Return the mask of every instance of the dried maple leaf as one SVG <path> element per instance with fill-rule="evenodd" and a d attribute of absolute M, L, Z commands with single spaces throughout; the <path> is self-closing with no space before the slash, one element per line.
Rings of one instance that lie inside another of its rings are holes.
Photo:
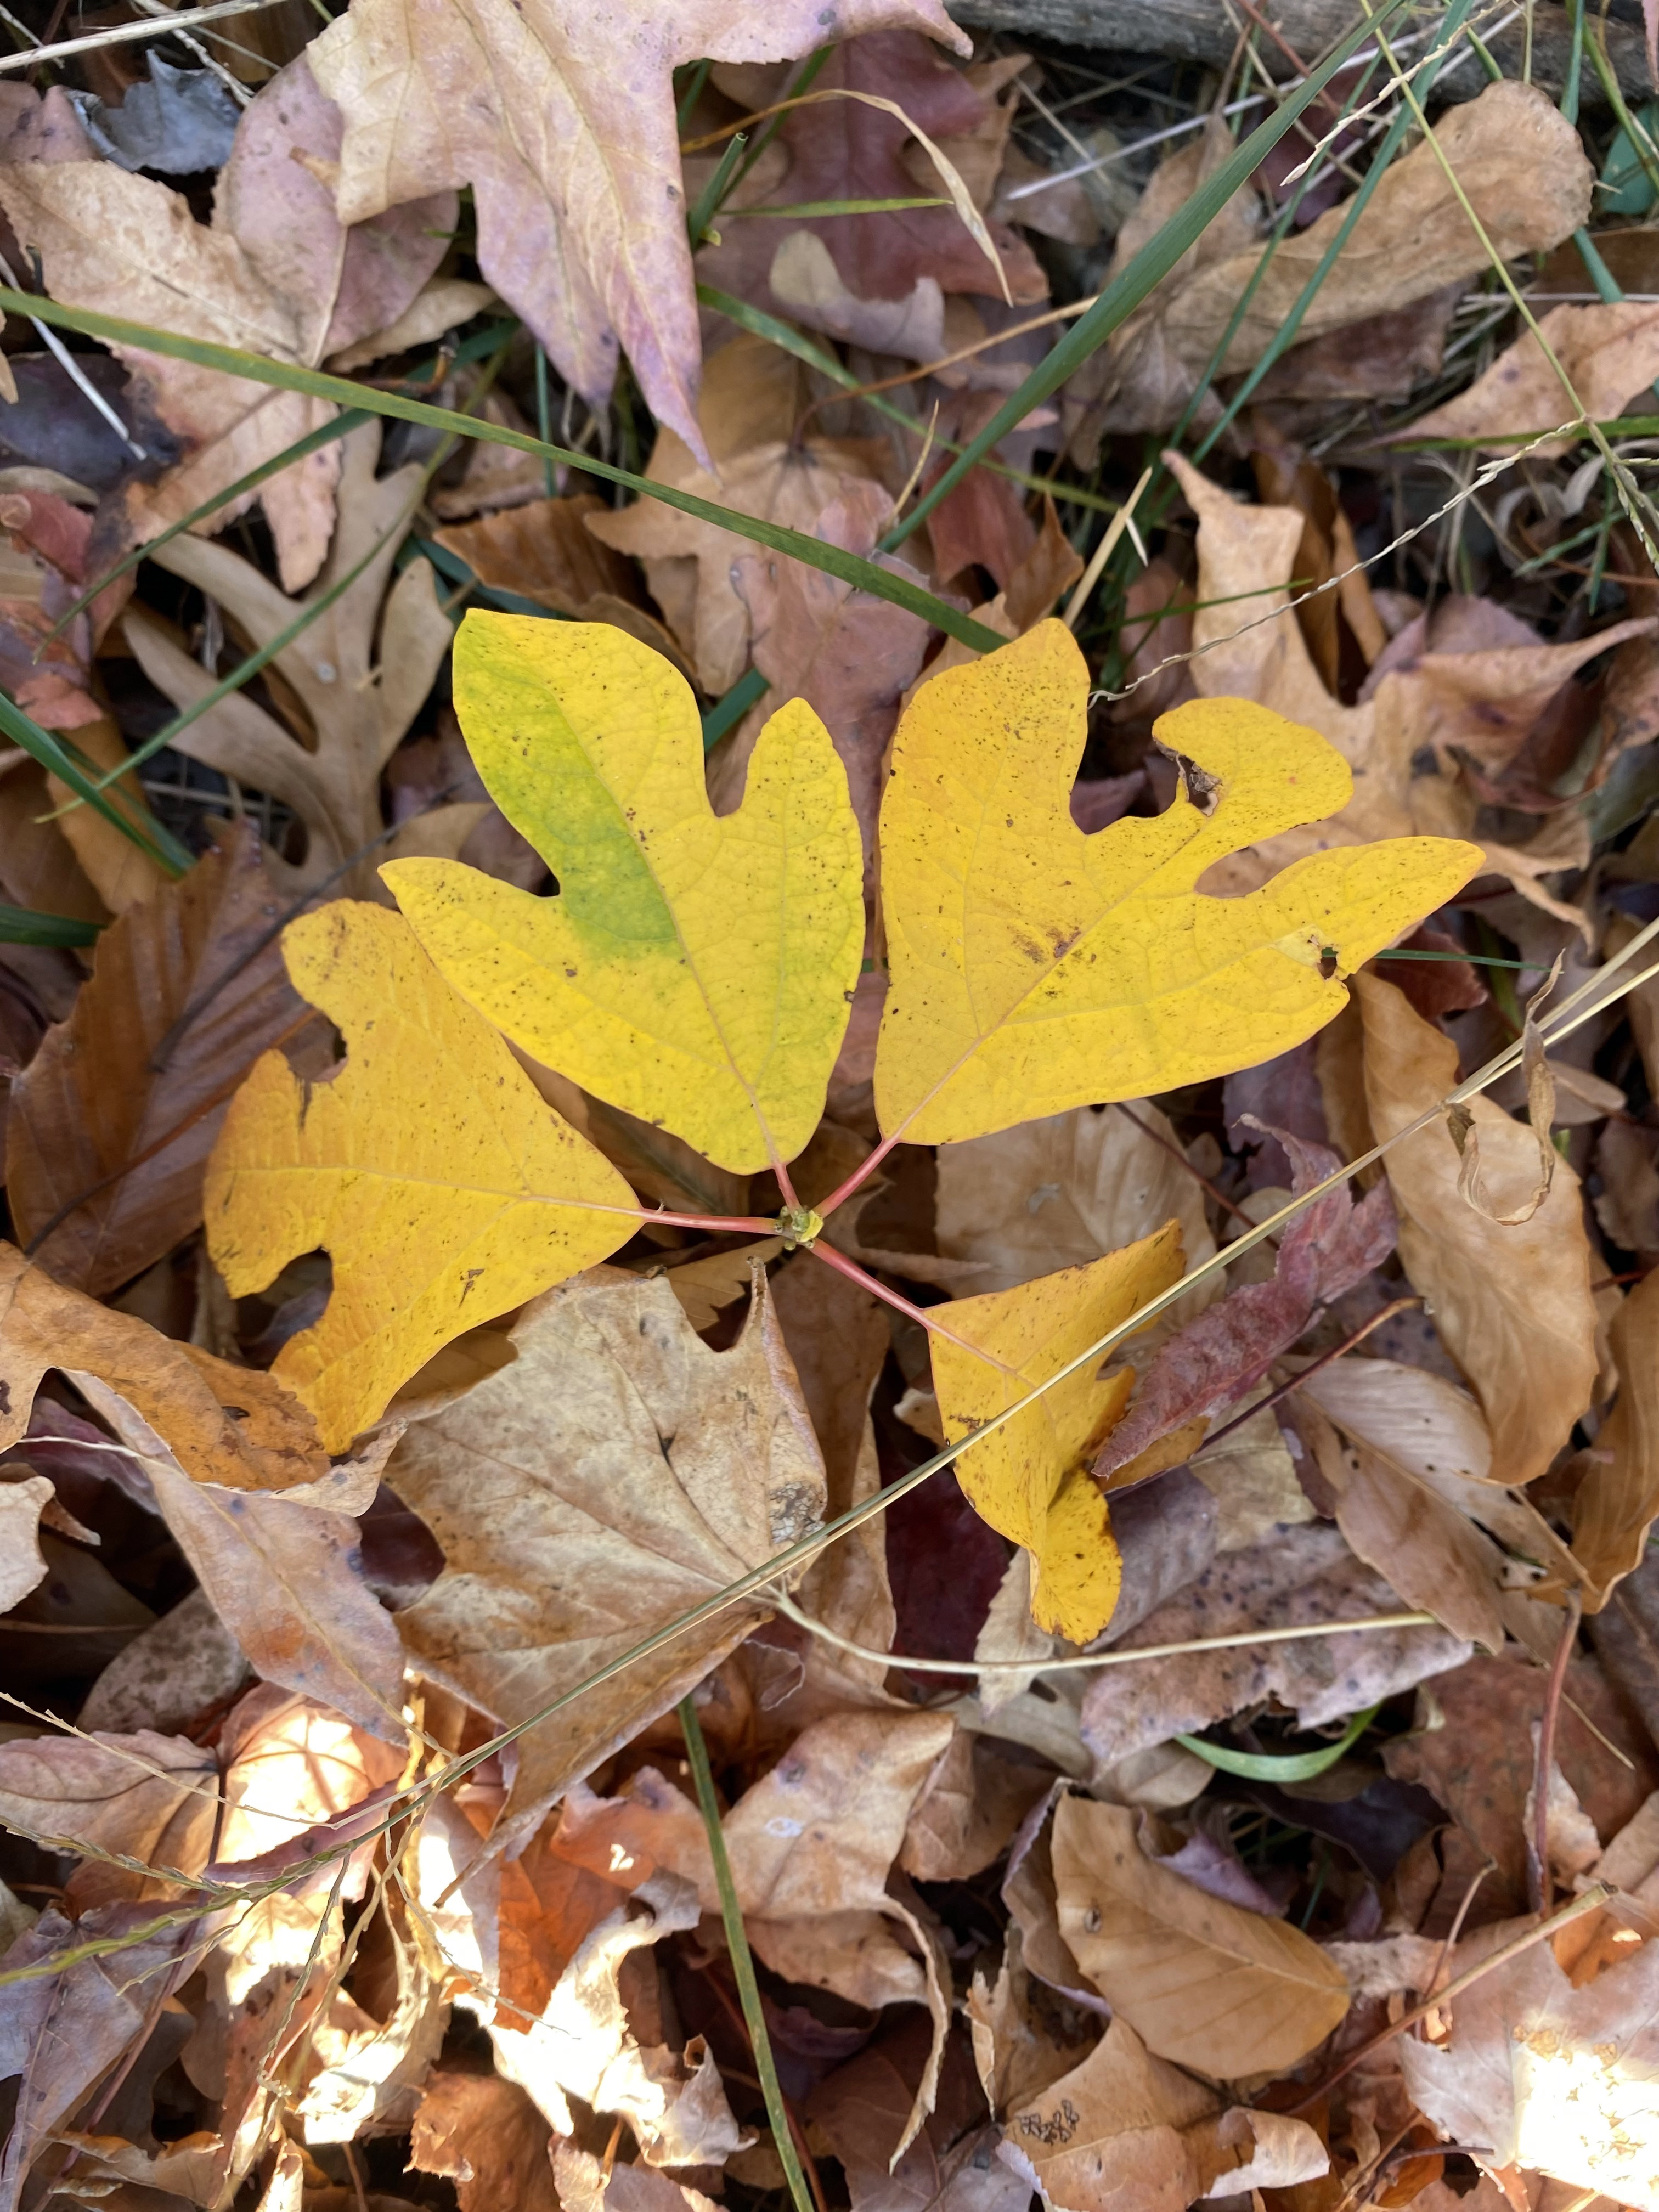
<path fill-rule="evenodd" d="M 0 204 L 23 246 L 40 252 L 48 290 L 59 301 L 307 367 L 394 319 L 437 266 L 455 219 L 455 198 L 423 179 L 400 208 L 353 233 L 342 228 L 311 164 L 328 164 L 339 151 L 340 119 L 301 57 L 265 87 L 246 113 L 221 181 L 212 227 L 198 225 L 185 198 L 155 179 L 100 161 L 0 166 Z M 329 404 L 130 347 L 118 347 L 165 423 L 192 449 L 159 483 L 131 490 L 128 521 L 140 539 L 180 517 L 331 416 Z M 256 493 L 215 513 L 207 526 L 222 529 L 258 496 L 273 531 L 283 586 L 297 592 L 318 574 L 330 543 L 341 458 L 330 445 L 278 473 Z"/>
<path fill-rule="evenodd" d="M 6 1133 L 6 1188 L 16 1232 L 60 1282 L 99 1295 L 115 1290 L 173 1248 L 201 1219 L 201 1176 L 234 1086 L 258 1054 L 303 1018 L 303 1007 L 287 983 L 274 937 L 260 948 L 278 908 L 252 826 L 239 823 L 185 878 L 125 915 L 100 939 L 93 969 L 68 1020 L 50 1030 L 28 1068 L 13 1085 Z"/>
<path fill-rule="evenodd" d="M 295 866 L 271 854 L 266 864 L 283 885 L 309 890 L 328 875 L 350 890 L 373 890 L 375 860 L 392 853 L 448 854 L 459 848 L 484 811 L 473 801 L 435 806 L 384 838 L 380 796 L 381 770 L 427 698 L 453 636 L 438 602 L 430 563 L 416 560 L 386 589 L 404 518 L 411 514 L 423 474 L 416 464 L 377 478 L 381 430 L 378 422 L 351 433 L 343 443 L 341 520 L 310 599 L 320 598 L 361 561 L 362 573 L 272 661 L 310 726 L 291 730 L 240 691 L 216 702 L 176 737 L 176 750 L 289 805 L 307 830 L 305 858 Z M 252 564 L 226 547 L 183 535 L 157 550 L 155 562 L 219 602 L 255 645 L 264 646 L 298 621 L 307 602 L 291 601 Z M 125 635 L 146 675 L 180 708 L 195 705 L 216 683 L 159 618 L 134 605 L 125 616 Z"/>
<path fill-rule="evenodd" d="M 1073 386 L 1072 452 L 1081 466 L 1091 465 L 1103 430 L 1162 429 L 1174 422 L 1224 334 L 1229 340 L 1220 374 L 1233 374 L 1254 365 L 1281 326 L 1349 213 L 1339 206 L 1273 246 L 1258 283 L 1261 247 L 1196 257 L 1197 265 L 1170 280 L 1118 333 Z M 1555 246 L 1589 220 L 1593 173 L 1578 133 L 1539 88 L 1510 82 L 1486 85 L 1476 100 L 1449 109 L 1435 135 L 1495 250 L 1505 258 Z M 1301 328 L 1305 340 L 1430 295 L 1487 267 L 1487 246 L 1470 222 L 1433 146 L 1420 145 L 1390 166 L 1308 307 Z M 1200 180 L 1189 171 L 1158 215 L 1170 216 Z M 1545 428 L 1572 411 L 1566 405 L 1528 428 Z"/>
<path fill-rule="evenodd" d="M 345 117 L 337 198 L 342 221 L 355 223 L 440 185 L 471 185 L 477 205 L 480 269 L 545 345 L 568 382 L 597 407 L 606 402 L 621 345 L 654 416 L 702 454 L 695 400 L 700 349 L 672 78 L 678 64 L 705 57 L 734 63 L 787 60 L 860 32 L 908 25 L 966 52 L 969 44 L 933 0 L 842 0 L 828 25 L 817 0 L 734 10 L 722 0 L 630 0 L 607 13 L 574 12 L 543 0 L 509 12 L 470 0 L 360 0 L 309 48 L 314 74 Z"/>
<path fill-rule="evenodd" d="M 397 1451 L 392 1480 L 444 1546 L 447 1566 L 427 1595 L 398 1616 L 411 1662 L 504 1723 L 520 1722 L 641 1637 L 805 1534 L 822 1506 L 823 1463 L 763 1289 L 731 1352 L 714 1353 L 696 1337 L 666 1283 L 592 1273 L 534 1303 L 511 1332 L 517 1358 L 453 1407 L 413 1426 Z M 661 1712 L 749 1632 L 764 1606 L 735 1606 L 523 1738 L 508 1820 L 533 1826 L 549 1801 Z"/>

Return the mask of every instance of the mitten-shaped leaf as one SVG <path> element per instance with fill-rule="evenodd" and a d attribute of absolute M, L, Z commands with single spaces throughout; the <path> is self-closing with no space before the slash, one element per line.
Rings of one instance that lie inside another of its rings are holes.
<path fill-rule="evenodd" d="M 422 943 L 453 985 L 527 1052 L 611 1104 L 680 1135 L 722 1167 L 745 1172 L 795 1157 L 817 1127 L 860 969 L 864 931 L 860 842 L 843 769 L 824 726 L 803 702 L 789 702 L 771 718 L 754 750 L 742 807 L 717 818 L 706 795 L 700 726 L 690 687 L 663 658 L 613 627 L 472 612 L 462 625 L 453 656 L 455 704 L 478 771 L 502 812 L 546 859 L 559 884 L 556 897 L 538 897 L 458 863 L 409 860 L 381 871 Z"/>
<path fill-rule="evenodd" d="M 1052 620 L 994 654 L 925 684 L 901 722 L 881 822 L 882 880 L 891 975 L 875 1069 L 876 1103 L 883 1131 L 916 1142 L 957 1141 L 1086 1103 L 1144 1096 L 1261 1062 L 1302 1042 L 1339 1012 L 1349 995 L 1341 979 L 1452 896 L 1482 862 L 1478 846 L 1425 836 L 1343 848 L 1301 860 L 1249 896 L 1222 899 L 1194 889 L 1207 867 L 1243 847 L 1336 812 L 1350 797 L 1350 769 L 1326 740 L 1256 703 L 1231 699 L 1194 701 L 1159 719 L 1154 734 L 1190 764 L 1187 789 L 1157 818 L 1124 818 L 1087 836 L 1071 821 L 1068 796 L 1084 745 L 1089 678 L 1082 654 L 1061 624 Z"/>
<path fill-rule="evenodd" d="M 284 955 L 295 988 L 340 1026 L 349 1045 L 345 1066 L 328 1082 L 303 1082 L 276 1052 L 265 1054 L 236 1097 L 208 1170 L 205 1210 L 210 1253 L 234 1297 L 261 1290 L 295 1256 L 321 1247 L 333 1258 L 334 1289 L 323 1319 L 284 1346 L 271 1370 L 313 1409 L 326 1446 L 338 1450 L 380 1413 L 398 1388 L 451 1339 L 605 1258 L 632 1235 L 640 1217 L 633 1192 L 601 1155 L 545 1105 L 500 1037 L 445 982 L 401 920 L 377 906 L 343 900 L 296 921 L 284 933 Z"/>
<path fill-rule="evenodd" d="M 962 1455 L 955 1465 L 962 1489 L 982 1519 L 1032 1553 L 1032 1613 L 1041 1626 L 1080 1644 L 1104 1628 L 1115 1605 L 1121 1569 L 1105 1499 L 1088 1473 L 1090 1462 L 1128 1400 L 1135 1377 L 1127 1367 L 1103 1381 L 1091 1360 Z M 930 1316 L 941 1331 L 929 1339 L 932 1367 L 944 1434 L 953 1441 L 1018 1401 L 1181 1277 L 1183 1248 L 1178 1223 L 1171 1220 L 1152 1236 L 1083 1267 L 1068 1268 L 1011 1289 L 941 1304 Z"/>

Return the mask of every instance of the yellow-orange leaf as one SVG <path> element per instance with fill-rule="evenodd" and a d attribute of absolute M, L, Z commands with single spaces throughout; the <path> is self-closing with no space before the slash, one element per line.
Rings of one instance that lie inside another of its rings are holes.
<path fill-rule="evenodd" d="M 1115 1605 L 1121 1569 L 1105 1500 L 1086 1471 L 1095 1449 L 1123 1411 L 1135 1378 L 1127 1367 L 1103 1382 L 1091 1361 L 959 1457 L 955 1467 L 962 1489 L 982 1519 L 1032 1553 L 1032 1613 L 1040 1626 L 1075 1643 L 1087 1643 L 1104 1627 Z M 1087 1265 L 1068 1268 L 1007 1290 L 945 1304 L 930 1311 L 942 1332 L 929 1338 L 933 1378 L 945 1436 L 953 1441 L 1009 1407 L 1181 1277 L 1183 1261 L 1180 1225 L 1172 1219 L 1152 1235 Z"/>
<path fill-rule="evenodd" d="M 860 842 L 842 765 L 819 718 L 799 699 L 781 706 L 759 737 L 738 811 L 717 818 L 707 798 L 700 724 L 690 688 L 665 659 L 614 627 L 470 612 L 454 648 L 454 702 L 476 765 L 501 810 L 546 859 L 560 885 L 556 897 L 538 897 L 455 862 L 406 860 L 381 871 L 422 943 L 452 983 L 526 1052 L 611 1104 L 684 1138 L 720 1166 L 744 1172 L 794 1158 L 816 1129 L 859 975 L 864 933 Z"/>
<path fill-rule="evenodd" d="M 1341 980 L 1449 897 L 1482 864 L 1478 846 L 1424 836 L 1335 849 L 1299 860 L 1249 896 L 1223 900 L 1194 889 L 1207 867 L 1243 847 L 1339 811 L 1352 791 L 1349 768 L 1325 739 L 1252 702 L 1196 700 L 1159 719 L 1154 734 L 1201 771 L 1202 804 L 1182 791 L 1166 811 L 1085 835 L 1070 819 L 1069 793 L 1084 745 L 1089 678 L 1082 654 L 1062 625 L 1052 620 L 994 654 L 924 684 L 901 722 L 881 822 L 882 882 L 891 973 L 874 1075 L 880 1126 L 915 1143 L 959 1140 L 1080 1105 L 1153 1093 L 1262 1061 L 1302 1042 L 1339 1012 L 1349 995 Z"/>
<path fill-rule="evenodd" d="M 210 1165 L 204 1200 L 210 1252 L 234 1297 L 261 1290 L 295 1256 L 320 1248 L 333 1257 L 334 1290 L 322 1320 L 285 1345 L 271 1370 L 311 1407 L 328 1449 L 339 1449 L 380 1413 L 398 1387 L 451 1339 L 609 1255 L 636 1229 L 638 1206 L 623 1178 L 544 1103 L 500 1037 L 445 982 L 401 919 L 377 906 L 342 900 L 294 922 L 284 934 L 284 956 L 295 989 L 337 1024 L 348 1042 L 347 1063 L 330 1081 L 304 1084 L 276 1052 L 265 1054 L 235 1099 Z"/>

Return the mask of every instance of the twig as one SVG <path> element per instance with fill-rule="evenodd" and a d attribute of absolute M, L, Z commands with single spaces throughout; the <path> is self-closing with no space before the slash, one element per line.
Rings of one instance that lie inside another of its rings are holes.
<path fill-rule="evenodd" d="M 769 1592 L 769 1601 L 790 1620 L 848 1655 L 874 1663 L 917 1672 L 945 1674 L 1007 1675 L 1080 1671 L 1212 1651 L 1301 1640 L 1346 1632 L 1437 1625 L 1435 1614 L 1408 1612 L 1247 1632 L 1159 1645 L 1073 1655 L 1048 1659 L 968 1660 L 927 1659 L 876 1649 L 845 1638 L 802 1611 L 780 1588 Z"/>
<path fill-rule="evenodd" d="M 1569 1923 L 1605 1905 L 1614 1893 L 1612 1885 L 1600 1881 L 1565 1905 L 1552 1917 L 1541 1921 L 1486 1957 L 1436 1994 L 1431 1995 L 1357 2048 L 1328 2076 L 1288 2111 L 1293 2116 L 1305 2112 L 1371 2053 L 1468 1989 L 1491 1972 L 1510 1962 L 1547 1936 L 1552 1936 Z"/>
<path fill-rule="evenodd" d="M 280 4 L 282 0 L 214 0 L 214 5 L 189 9 L 175 14 L 110 26 L 96 33 L 0 58 L 0 73 L 34 68 L 44 63 L 115 44 L 160 37 L 175 30 L 191 31 L 210 21 Z"/>

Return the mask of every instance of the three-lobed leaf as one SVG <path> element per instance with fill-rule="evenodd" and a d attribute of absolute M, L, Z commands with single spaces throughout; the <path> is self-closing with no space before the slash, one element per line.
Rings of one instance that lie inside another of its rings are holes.
<path fill-rule="evenodd" d="M 827 731 L 805 702 L 793 700 L 772 716 L 754 750 L 742 806 L 717 818 L 707 797 L 700 722 L 690 688 L 665 659 L 613 627 L 470 612 L 454 650 L 454 701 L 477 769 L 501 811 L 549 862 L 558 895 L 541 898 L 454 862 L 409 860 L 381 871 L 423 945 L 453 986 L 526 1051 L 613 1105 L 684 1138 L 722 1167 L 744 1172 L 793 1159 L 817 1129 L 860 969 L 864 933 L 860 842 L 843 769 Z"/>
<path fill-rule="evenodd" d="M 284 1345 L 271 1370 L 313 1410 L 325 1446 L 338 1450 L 379 1414 L 399 1386 L 450 1340 L 610 1255 L 637 1229 L 638 1203 L 621 1175 L 544 1103 L 499 1036 L 444 982 L 398 916 L 367 903 L 340 900 L 289 926 L 283 953 L 296 990 L 334 1020 L 348 1041 L 346 1065 L 327 1082 L 301 1079 L 276 1051 L 266 1054 L 235 1098 L 206 1179 L 205 1211 L 210 1251 L 234 1297 L 261 1290 L 295 1256 L 322 1247 L 333 1259 L 334 1290 L 322 1320 Z"/>
<path fill-rule="evenodd" d="M 1194 889 L 1206 868 L 1246 846 L 1338 811 L 1352 790 L 1347 764 L 1318 734 L 1242 699 L 1194 701 L 1160 718 L 1154 735 L 1198 769 L 1207 805 L 1182 790 L 1156 818 L 1125 817 L 1090 836 L 1072 822 L 1068 798 L 1085 741 L 1090 678 L 1082 653 L 1061 623 L 1052 619 L 997 653 L 924 684 L 900 724 L 881 820 L 882 880 L 891 976 L 875 1067 L 876 1109 L 884 1133 L 921 1144 L 961 1140 L 1080 1105 L 1155 1093 L 1258 1063 L 1293 1047 L 1330 1021 L 1348 1000 L 1340 980 L 1451 896 L 1483 862 L 1480 848 L 1453 840 L 1407 837 L 1309 856 L 1247 896 L 1223 899 Z"/>

